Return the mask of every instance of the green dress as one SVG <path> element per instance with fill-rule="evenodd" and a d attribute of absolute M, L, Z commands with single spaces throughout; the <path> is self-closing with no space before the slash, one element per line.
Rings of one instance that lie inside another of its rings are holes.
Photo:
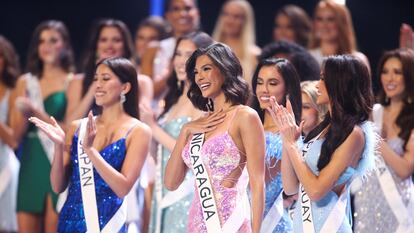
<path fill-rule="evenodd" d="M 50 176 L 51 164 L 43 148 L 36 132 L 38 129 L 32 124 L 30 124 L 22 142 L 21 153 L 21 166 L 19 174 L 17 201 L 17 211 L 30 212 L 28 213 L 38 214 L 43 213 L 45 208 L 46 198 L 49 194 L 51 195 L 54 207 L 56 207 L 57 195 L 52 190 L 50 180 Z M 50 94 L 43 102 L 46 113 L 53 117 L 58 121 L 62 121 L 64 118 L 67 103 L 65 91 L 60 91 Z"/>

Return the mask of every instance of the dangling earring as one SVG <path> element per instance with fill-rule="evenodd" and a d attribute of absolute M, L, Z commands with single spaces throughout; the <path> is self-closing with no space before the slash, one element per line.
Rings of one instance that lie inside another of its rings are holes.
<path fill-rule="evenodd" d="M 183 83 L 179 80 L 177 80 L 177 86 L 180 91 L 182 84 Z"/>
<path fill-rule="evenodd" d="M 412 100 L 411 96 L 408 96 L 407 98 L 407 102 L 408 104 L 412 104 L 413 101 Z"/>
<path fill-rule="evenodd" d="M 206 103 L 207 110 L 213 112 L 214 110 L 214 104 L 211 98 L 208 98 L 207 105 Z"/>
<path fill-rule="evenodd" d="M 121 92 L 120 97 L 120 103 L 123 104 L 126 100 L 126 98 L 125 93 Z"/>

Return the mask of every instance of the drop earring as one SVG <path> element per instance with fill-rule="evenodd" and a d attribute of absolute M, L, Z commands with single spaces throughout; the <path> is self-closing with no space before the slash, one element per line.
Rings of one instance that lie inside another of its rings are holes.
<path fill-rule="evenodd" d="M 126 97 L 124 93 L 122 92 L 121 91 L 120 98 L 120 103 L 122 104 L 126 101 Z"/>
<path fill-rule="evenodd" d="M 214 110 L 214 104 L 211 98 L 208 98 L 207 105 L 206 103 L 207 110 L 213 112 Z"/>

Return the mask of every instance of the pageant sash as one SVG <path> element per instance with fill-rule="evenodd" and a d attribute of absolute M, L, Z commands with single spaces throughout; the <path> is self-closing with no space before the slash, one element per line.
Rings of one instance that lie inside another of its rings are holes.
<path fill-rule="evenodd" d="M 163 149 L 161 144 L 158 144 L 157 151 L 156 175 L 155 188 L 157 204 L 156 221 L 156 226 L 155 232 L 158 233 L 161 231 L 161 224 L 162 226 L 161 218 L 163 209 L 168 207 L 176 203 L 194 191 L 194 185 L 192 179 L 185 179 L 183 183 L 176 190 L 172 191 L 167 191 L 163 198 L 162 193 L 162 189 L 163 185 L 162 183 L 163 177 L 161 176 L 162 164 L 162 151 Z"/>
<path fill-rule="evenodd" d="M 301 206 L 301 216 L 302 220 L 303 232 L 308 233 L 315 233 L 315 229 L 314 224 L 312 213 L 311 201 L 302 184 L 300 182 L 299 189 L 299 200 L 298 200 Z M 323 131 L 319 134 L 319 135 L 312 139 L 307 143 L 303 146 L 302 153 L 302 157 L 304 161 L 306 156 L 312 144 L 319 138 Z"/>
<path fill-rule="evenodd" d="M 273 231 L 276 227 L 282 217 L 283 213 L 283 201 L 282 192 L 281 192 L 264 218 L 261 227 L 261 233 L 272 233 Z"/>
<path fill-rule="evenodd" d="M 197 193 L 200 199 L 200 203 L 202 208 L 203 217 L 208 233 L 217 233 L 222 232 L 220 221 L 216 204 L 214 197 L 214 193 L 208 173 L 206 168 L 202 160 L 200 152 L 204 141 L 204 133 L 197 133 L 199 134 L 194 134 L 190 142 L 190 160 L 192 164 L 191 168 L 192 168 L 196 181 Z"/>
<path fill-rule="evenodd" d="M 335 205 L 329 214 L 322 227 L 319 233 L 326 233 L 337 232 L 342 224 L 344 219 L 346 215 L 346 209 L 348 197 L 349 189 L 347 184 L 342 191 Z M 300 197 L 299 201 L 301 205 L 302 222 L 303 226 L 303 232 L 308 233 L 315 233 L 315 229 L 312 214 L 311 201 L 304 188 L 302 184 L 300 184 L 299 189 Z M 304 145 L 302 153 L 304 159 L 309 150 L 311 146 L 321 135 L 323 131 L 319 135 L 314 138 Z"/>
<path fill-rule="evenodd" d="M 79 173 L 80 182 L 81 186 L 82 200 L 83 205 L 86 224 L 87 228 L 87 232 L 91 233 L 100 232 L 100 228 L 99 223 L 97 206 L 95 188 L 95 183 L 93 171 L 93 165 L 91 161 L 86 153 L 83 149 L 83 140 L 85 135 L 88 118 L 81 119 L 79 134 L 78 135 L 78 140 L 77 149 L 78 153 Z"/>
<path fill-rule="evenodd" d="M 410 232 L 410 230 L 414 229 L 414 218 L 409 208 L 414 206 L 414 204 L 411 197 L 410 202 L 406 207 L 403 202 L 401 197 L 398 192 L 397 187 L 391 173 L 381 157 L 377 162 L 376 175 L 378 179 L 383 193 L 386 199 L 388 204 L 399 223 L 399 227 L 397 229 L 396 233 Z M 383 108 L 380 104 L 376 104 L 373 108 L 373 119 L 376 126 L 380 133 L 382 131 L 383 115 Z"/>
<path fill-rule="evenodd" d="M 42 111 L 45 111 L 39 81 L 37 77 L 29 73 L 25 76 L 26 80 L 26 89 L 28 96 L 33 103 L 35 107 Z M 50 163 L 52 163 L 53 158 L 54 154 L 54 145 L 53 141 L 49 139 L 47 135 L 42 131 L 41 130 L 37 130 L 37 134 L 43 149 L 45 152 Z"/>
<path fill-rule="evenodd" d="M 5 167 L 1 168 L 0 175 L 0 199 L 8 186 L 11 181 L 13 175 L 13 171 L 18 170 L 19 168 L 19 163 L 13 152 L 11 148 L 1 142 L 0 143 L 0 156 L 2 156 L 5 161 L 4 162 L 4 166 Z"/>
<path fill-rule="evenodd" d="M 396 233 L 408 232 L 412 232 L 414 228 L 414 217 L 410 215 L 409 211 L 403 202 L 401 196 L 398 191 L 394 180 L 388 168 L 383 161 L 384 160 L 380 160 L 377 164 L 376 174 L 378 178 L 381 188 L 386 200 L 392 211 L 399 223 Z M 412 197 L 410 201 L 412 202 Z"/>
<path fill-rule="evenodd" d="M 93 233 L 98 232 L 107 233 L 118 232 L 126 222 L 127 210 L 127 202 L 125 197 L 120 207 L 114 215 L 103 228 L 100 232 L 97 204 L 96 200 L 95 183 L 93 171 L 93 166 L 92 162 L 87 155 L 83 149 L 82 145 L 83 141 L 85 135 L 88 118 L 85 118 L 81 120 L 77 147 L 78 151 L 79 173 L 81 188 L 82 198 L 82 202 L 84 210 L 85 219 L 88 233 Z"/>
<path fill-rule="evenodd" d="M 343 189 L 335 205 L 329 214 L 324 224 L 321 229 L 320 233 L 327 233 L 338 232 L 338 231 L 344 220 L 346 215 L 346 208 L 348 199 L 349 189 L 347 184 Z"/>
<path fill-rule="evenodd" d="M 190 160 L 192 164 L 192 168 L 196 181 L 197 193 L 200 199 L 200 202 L 203 214 L 203 219 L 206 225 L 207 231 L 209 233 L 232 233 L 238 231 L 246 219 L 250 219 L 250 206 L 247 195 L 246 186 L 240 190 L 243 191 L 241 201 L 236 203 L 236 207 L 223 226 L 223 228 L 221 228 L 217 207 L 214 197 L 214 193 L 208 172 L 202 160 L 200 152 L 204 141 L 204 134 L 199 132 L 198 134 L 194 134 L 190 142 Z M 239 179 L 242 179 L 248 176 L 247 171 L 245 168 Z"/>

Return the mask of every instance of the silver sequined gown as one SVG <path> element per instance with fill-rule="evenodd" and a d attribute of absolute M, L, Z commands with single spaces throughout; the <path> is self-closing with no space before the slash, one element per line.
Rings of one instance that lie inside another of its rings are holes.
<path fill-rule="evenodd" d="M 362 183 L 361 188 L 355 193 L 354 200 L 354 232 L 359 233 L 389 233 L 396 232 L 399 224 L 392 210 L 393 206 L 389 206 L 380 185 L 378 178 L 375 173 L 375 172 L 368 176 L 366 182 Z M 414 200 L 414 187 L 411 177 L 403 180 L 395 174 L 395 173 L 388 165 L 388 168 L 395 183 L 399 194 L 402 199 L 404 205 L 408 206 L 409 202 Z M 398 154 L 403 155 L 403 140 L 399 138 L 395 138 L 387 141 L 388 145 Z M 414 209 L 410 209 L 410 216 L 414 217 Z M 378 162 L 384 162 L 380 157 Z"/>

